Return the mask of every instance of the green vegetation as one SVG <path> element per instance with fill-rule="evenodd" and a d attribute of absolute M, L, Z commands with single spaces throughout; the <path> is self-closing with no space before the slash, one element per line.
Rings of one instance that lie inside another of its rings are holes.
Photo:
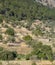
<path fill-rule="evenodd" d="M 54 57 L 53 59 L 53 53 L 51 47 L 47 45 L 44 45 L 40 42 L 36 44 L 34 42 L 33 45 L 31 44 L 33 48 L 33 51 L 29 54 L 26 55 L 22 54 L 17 54 L 17 52 L 12 51 L 8 51 L 4 50 L 1 46 L 0 49 L 0 60 L 14 60 L 16 58 L 20 60 L 20 59 L 24 59 L 29 60 L 35 58 L 33 59 L 44 60 L 42 59 L 47 60 L 53 61 Z"/>
<path fill-rule="evenodd" d="M 51 46 L 41 44 L 43 43 L 41 42 L 36 42 L 33 40 L 27 43 L 29 45 L 33 48 L 33 52 L 32 50 L 31 55 L 27 55 L 27 57 L 28 59 L 34 55 L 36 55 L 37 59 L 42 60 L 43 59 L 52 61 L 53 59 L 53 54 Z"/>
<path fill-rule="evenodd" d="M 0 60 L 14 60 L 16 57 L 16 53 L 15 52 L 3 51 L 4 52 L 0 52 Z"/>
<path fill-rule="evenodd" d="M 32 65 L 36 65 L 35 61 L 34 63 L 33 61 Z"/>
<path fill-rule="evenodd" d="M 9 0 L 10 1 L 6 0 L 1 0 L 0 3 L 1 4 L 0 7 L 0 15 L 8 20 L 15 20 L 13 21 L 18 20 L 27 20 L 32 19 L 30 20 L 39 19 L 43 20 L 44 18 L 44 20 L 51 19 L 55 19 L 55 15 L 54 12 L 55 14 L 55 9 L 52 8 L 52 9 L 49 8 L 42 5 L 43 4 L 38 3 L 34 0 L 27 0 L 29 1 L 25 0 L 11 0 L 13 1 Z M 21 6 L 21 4 L 22 4 L 22 5 Z"/>
<path fill-rule="evenodd" d="M 35 36 L 41 35 L 39 36 L 43 36 L 43 32 L 41 28 L 37 26 L 36 29 L 33 30 L 33 34 L 37 35 Z"/>
<path fill-rule="evenodd" d="M 3 21 L 2 16 L 0 16 L 0 25 Z"/>
<path fill-rule="evenodd" d="M 18 54 L 17 57 L 18 60 L 24 59 L 25 57 L 25 55 L 23 54 Z"/>
<path fill-rule="evenodd" d="M 27 59 L 25 60 L 30 60 L 30 59 L 32 55 L 33 54 L 27 54 L 25 58 Z"/>
<path fill-rule="evenodd" d="M 33 38 L 29 35 L 26 36 L 22 38 L 26 41 L 31 41 L 32 39 Z"/>
<path fill-rule="evenodd" d="M 36 54 L 38 59 L 39 59 L 43 60 L 41 59 L 50 60 L 52 61 L 53 59 L 53 53 L 51 47 L 47 45 L 43 45 L 40 41 L 37 45 L 33 46 L 34 48 L 33 54 Z M 48 50 L 48 51 L 47 52 L 47 50 Z"/>
<path fill-rule="evenodd" d="M 13 42 L 17 41 L 17 38 L 19 42 L 19 32 L 18 35 L 15 36 L 15 32 L 17 31 L 14 31 L 14 26 L 15 28 L 16 26 L 17 30 L 20 24 L 20 27 L 24 27 L 29 30 L 33 32 L 33 34 L 37 35 L 35 36 L 41 35 L 39 36 L 43 36 L 43 34 L 44 34 L 42 29 L 40 29 L 42 28 L 37 26 L 36 29 L 34 29 L 30 30 L 31 26 L 31 24 L 34 22 L 32 21 L 37 19 L 38 20 L 50 20 L 48 21 L 53 20 L 55 20 L 55 13 L 54 15 L 55 11 L 55 7 L 54 9 L 52 8 L 47 7 L 42 5 L 43 4 L 38 3 L 34 0 L 0 0 L 0 17 L 1 30 L 2 30 L 2 26 L 7 29 L 5 33 L 3 34 L 6 35 L 7 33 L 8 36 L 4 38 L 6 39 L 7 37 L 7 40 L 3 41 L 5 43 L 10 42 L 14 43 Z M 51 46 L 45 45 L 42 44 L 42 43 L 35 40 L 33 40 L 33 38 L 29 35 L 27 35 L 23 37 L 23 39 L 28 45 L 32 47 L 32 49 L 33 49 L 31 53 L 26 55 L 18 54 L 16 52 L 4 50 L 1 46 L 0 49 L 0 60 L 14 60 L 15 58 L 20 59 L 26 58 L 24 59 L 29 60 L 31 59 L 29 58 L 33 58 L 31 57 L 36 56 L 36 59 L 40 60 L 44 59 L 47 60 L 51 60 L 52 62 L 53 58 L 53 54 Z M 51 29 L 51 33 L 47 31 L 48 33 L 49 34 L 46 33 L 47 36 L 51 37 L 50 33 L 51 35 L 53 33 Z M 3 38 L 1 34 L 0 35 L 0 40 L 4 39 Z M 5 26 L 4 24 L 1 24 L 3 21 L 4 19 L 6 23 L 5 22 Z M 13 28 L 11 28 L 6 24 L 10 24 Z M 36 65 L 34 62 L 32 65 Z M 46 27 L 48 27 L 47 23 L 48 24 L 47 22 Z M 21 42 L 20 43 L 23 41 L 20 39 Z M 3 33 L 2 31 L 0 32 Z M 24 21 L 21 21 L 22 20 Z M 45 29 L 44 30 L 45 32 Z M 21 35 L 22 37 L 22 34 Z"/>
<path fill-rule="evenodd" d="M 14 30 L 12 28 L 8 28 L 6 31 L 6 34 L 13 36 L 14 36 Z"/>
<path fill-rule="evenodd" d="M 1 34 L 0 36 L 0 40 L 4 39 L 3 38 Z"/>
<path fill-rule="evenodd" d="M 15 42 L 15 38 L 13 36 L 9 36 L 7 41 L 14 42 Z"/>
<path fill-rule="evenodd" d="M 7 51 L 3 49 L 5 48 L 1 47 L 0 48 L 0 60 L 13 60 L 17 57 L 17 53 L 13 51 Z"/>
<path fill-rule="evenodd" d="M 3 47 L 0 47 L 0 51 L 3 51 Z"/>
<path fill-rule="evenodd" d="M 29 44 L 30 46 L 32 39 L 33 38 L 29 35 L 25 36 L 24 35 L 23 40 L 27 43 L 25 44 Z"/>
<path fill-rule="evenodd" d="M 16 57 L 16 53 L 14 52 L 7 51 L 4 51 L 0 52 L 0 60 L 14 60 Z"/>

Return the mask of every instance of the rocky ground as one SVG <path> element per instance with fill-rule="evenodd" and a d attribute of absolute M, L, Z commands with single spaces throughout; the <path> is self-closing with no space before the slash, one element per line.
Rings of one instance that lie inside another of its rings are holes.
<path fill-rule="evenodd" d="M 32 60 L 27 61 L 23 60 L 24 61 L 0 61 L 0 65 L 32 65 L 33 62 L 34 62 L 38 65 L 55 65 L 55 61 L 53 62 L 47 61 L 30 61 Z"/>
<path fill-rule="evenodd" d="M 43 4 L 43 5 L 47 5 L 51 7 L 55 7 L 55 0 L 35 0 L 37 1 Z"/>

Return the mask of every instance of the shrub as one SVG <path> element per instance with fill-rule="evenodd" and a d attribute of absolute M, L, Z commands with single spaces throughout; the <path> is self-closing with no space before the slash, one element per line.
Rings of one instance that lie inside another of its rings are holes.
<path fill-rule="evenodd" d="M 36 65 L 35 61 L 34 63 L 33 61 L 32 65 Z"/>
<path fill-rule="evenodd" d="M 4 39 L 3 38 L 1 34 L 0 36 L 0 40 Z"/>
<path fill-rule="evenodd" d="M 26 60 L 30 60 L 30 59 L 32 55 L 31 54 L 27 54 L 26 56 Z"/>
<path fill-rule="evenodd" d="M 0 47 L 0 51 L 3 51 L 3 47 Z"/>
<path fill-rule="evenodd" d="M 1 15 L 0 17 L 0 25 L 3 21 Z"/>
<path fill-rule="evenodd" d="M 7 33 L 9 35 L 14 36 L 15 33 L 13 28 L 8 28 L 5 33 Z"/>
<path fill-rule="evenodd" d="M 26 57 L 24 56 L 26 55 L 21 54 L 18 54 L 17 57 L 19 60 Z"/>
<path fill-rule="evenodd" d="M 17 54 L 16 52 L 7 51 L 3 51 L 1 52 L 0 53 L 0 60 L 13 60 L 17 57 L 16 53 Z"/>
<path fill-rule="evenodd" d="M 31 41 L 32 39 L 33 38 L 29 35 L 26 36 L 22 38 L 26 41 Z"/>

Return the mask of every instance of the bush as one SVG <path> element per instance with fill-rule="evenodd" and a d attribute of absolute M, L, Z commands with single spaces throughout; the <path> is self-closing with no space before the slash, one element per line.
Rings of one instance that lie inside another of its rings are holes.
<path fill-rule="evenodd" d="M 43 59 L 53 61 L 54 57 L 53 59 L 53 54 L 51 46 L 45 45 L 44 45 L 40 42 L 38 43 L 33 46 L 34 50 L 32 52 L 33 55 L 36 55 L 37 59 L 42 60 Z M 48 50 L 48 51 L 47 52 L 47 50 Z"/>
<path fill-rule="evenodd" d="M 42 32 L 41 28 L 36 27 L 38 28 L 34 29 L 32 33 L 36 35 L 36 36 L 41 35 L 39 36 L 43 36 L 43 30 Z"/>
<path fill-rule="evenodd" d="M 0 25 L 3 21 L 3 20 L 1 16 L 0 17 Z"/>
<path fill-rule="evenodd" d="M 3 47 L 0 47 L 0 51 L 3 51 Z"/>
<path fill-rule="evenodd" d="M 30 59 L 32 55 L 31 54 L 27 54 L 26 56 L 26 60 L 30 60 Z"/>
<path fill-rule="evenodd" d="M 32 65 L 36 65 L 35 61 L 34 63 L 33 61 Z"/>
<path fill-rule="evenodd" d="M 25 58 L 25 55 L 21 54 L 18 54 L 17 57 L 19 60 Z"/>
<path fill-rule="evenodd" d="M 15 33 L 13 28 L 8 28 L 5 33 L 9 35 L 14 36 Z"/>
<path fill-rule="evenodd" d="M 32 37 L 29 35 L 26 36 L 22 38 L 27 42 L 32 40 Z"/>
<path fill-rule="evenodd" d="M 4 39 L 3 38 L 1 34 L 0 36 L 0 40 Z"/>
<path fill-rule="evenodd" d="M 16 52 L 5 51 L 1 51 L 3 52 L 0 52 L 0 60 L 13 60 L 17 57 L 16 53 L 17 54 Z"/>
<path fill-rule="evenodd" d="M 9 36 L 8 39 L 8 41 L 13 42 L 15 42 L 15 38 L 13 36 Z"/>

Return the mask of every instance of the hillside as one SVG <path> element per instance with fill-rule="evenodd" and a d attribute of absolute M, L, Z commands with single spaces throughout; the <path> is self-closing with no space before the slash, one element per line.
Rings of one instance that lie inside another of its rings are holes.
<path fill-rule="evenodd" d="M 55 8 L 50 8 L 47 6 L 42 5 L 42 4 L 37 2 L 34 0 L 0 0 L 0 60 L 5 61 L 10 61 L 10 60 L 15 62 L 16 61 L 22 61 L 21 65 L 23 62 L 24 61 L 25 61 L 24 64 L 28 62 L 30 62 L 30 65 L 32 62 L 30 61 L 33 61 L 33 64 L 32 65 L 37 65 L 35 64 L 39 62 L 36 61 L 39 61 L 46 60 L 47 62 L 50 61 L 49 63 L 52 64 L 51 61 L 53 62 L 55 59 L 55 13 L 54 15 L 55 11 Z"/>
<path fill-rule="evenodd" d="M 11 0 L 13 1 L 9 0 L 10 1 L 6 0 L 3 0 L 5 1 L 1 0 L 0 3 L 0 18 L 5 18 L 7 20 L 20 20 L 18 21 L 23 20 L 27 20 L 25 19 L 29 20 L 33 20 L 38 19 L 43 20 L 50 19 L 55 20 L 55 16 L 54 12 L 55 14 L 55 9 L 54 8 L 50 9 L 49 7 L 43 6 L 42 4 L 35 2 L 37 1 L 31 0 L 26 1 L 28 0 Z M 22 4 L 22 5 L 21 6 L 21 4 Z"/>
<path fill-rule="evenodd" d="M 21 23 L 19 26 L 17 23 L 17 25 L 10 22 L 5 22 L 7 21 L 3 20 L 3 23 L 0 24 L 0 47 L 4 48 L 4 50 L 9 51 L 7 50 L 11 51 L 15 51 L 19 54 L 25 54 L 23 55 L 30 54 L 32 51 L 33 53 L 33 48 L 36 49 L 39 47 L 36 47 L 36 44 L 40 44 L 42 47 L 42 43 L 43 45 L 47 45 L 48 46 L 46 47 L 51 46 L 50 49 L 52 46 L 53 54 L 55 51 L 54 52 L 55 47 L 53 46 L 55 45 L 54 41 L 55 43 L 55 35 L 54 37 L 55 33 L 54 31 L 55 31 L 54 27 L 52 31 L 52 24 L 45 21 L 45 22 L 39 20 L 35 20 L 30 27 L 31 28 L 26 28 L 27 23 L 28 21 L 23 20 L 18 22 L 22 22 Z M 49 59 L 51 59 L 50 57 Z M 46 49 L 47 51 L 47 48 Z"/>

